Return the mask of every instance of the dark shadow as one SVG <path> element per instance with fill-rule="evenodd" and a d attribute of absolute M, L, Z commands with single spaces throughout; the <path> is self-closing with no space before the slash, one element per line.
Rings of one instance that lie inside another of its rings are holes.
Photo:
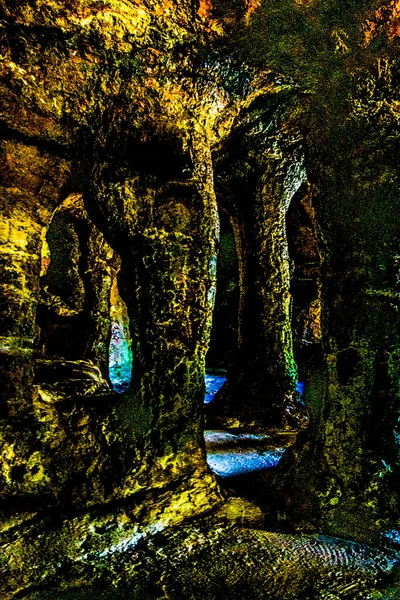
<path fill-rule="evenodd" d="M 216 373 L 227 370 L 231 364 L 237 350 L 238 336 L 239 285 L 238 276 L 238 263 L 233 230 L 228 215 L 221 210 L 220 217 L 220 245 L 217 260 L 217 284 L 210 344 L 206 357 L 206 371 Z"/>

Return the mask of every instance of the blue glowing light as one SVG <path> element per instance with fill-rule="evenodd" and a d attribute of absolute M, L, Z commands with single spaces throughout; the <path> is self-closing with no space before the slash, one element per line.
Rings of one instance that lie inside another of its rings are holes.
<path fill-rule="evenodd" d="M 109 351 L 109 375 L 112 386 L 115 392 L 119 393 L 123 393 L 129 389 L 131 381 L 132 371 L 132 353 L 131 344 L 128 340 L 127 332 L 126 328 L 118 322 L 113 322 L 111 326 L 111 337 Z"/>
<path fill-rule="evenodd" d="M 225 376 L 205 374 L 205 385 L 206 391 L 204 399 L 204 403 L 207 404 L 213 399 L 215 395 L 223 385 L 226 380 Z"/>

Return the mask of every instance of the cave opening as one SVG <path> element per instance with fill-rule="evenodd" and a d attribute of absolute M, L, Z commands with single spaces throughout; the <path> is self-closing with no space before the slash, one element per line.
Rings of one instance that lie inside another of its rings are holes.
<path fill-rule="evenodd" d="M 115 277 L 111 286 L 110 293 L 110 303 L 111 333 L 109 347 L 109 376 L 112 387 L 115 392 L 121 394 L 129 390 L 131 384 L 133 363 L 132 346 L 132 341 L 130 331 L 130 323 L 126 304 L 119 293 L 117 276 Z"/>
<path fill-rule="evenodd" d="M 120 257 L 107 244 L 102 234 L 93 223 L 86 212 L 81 194 L 71 194 L 55 210 L 43 236 L 41 253 L 40 302 L 37 314 L 39 359 L 38 368 L 38 378 L 52 381 L 91 376 L 101 378 L 103 391 L 111 389 L 120 395 L 130 388 L 132 369 L 132 345 L 127 307 L 119 292 L 118 285 L 118 274 L 120 267 Z"/>
<path fill-rule="evenodd" d="M 41 301 L 39 306 L 37 319 L 40 332 L 39 345 L 43 355 L 56 357 L 67 360 L 78 360 L 84 357 L 89 333 L 89 321 L 85 317 L 86 291 L 83 278 L 85 269 L 84 260 L 83 239 L 78 230 L 74 213 L 74 199 L 67 198 L 54 212 L 45 232 L 42 248 L 42 260 L 40 284 L 41 288 Z"/>

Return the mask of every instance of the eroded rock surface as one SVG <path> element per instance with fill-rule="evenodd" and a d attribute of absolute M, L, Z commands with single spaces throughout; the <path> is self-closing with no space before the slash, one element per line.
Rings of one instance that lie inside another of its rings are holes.
<path fill-rule="evenodd" d="M 373 588 L 394 567 L 395 559 L 381 551 L 336 540 L 232 528 L 227 517 L 218 525 L 168 529 L 223 505 L 224 495 L 207 465 L 203 429 L 204 373 L 215 295 L 219 241 L 219 210 L 229 215 L 235 246 L 238 274 L 237 352 L 227 367 L 227 382 L 210 406 L 209 417 L 225 424 L 292 432 L 308 422 L 309 426 L 279 464 L 276 485 L 280 517 L 291 528 L 313 529 L 378 543 L 380 530 L 398 529 L 399 300 L 398 60 L 391 50 L 397 43 L 398 6 L 394 2 L 366 16 L 346 5 L 332 22 L 329 3 L 288 2 L 277 9 L 267 0 L 262 2 L 85 0 L 38 2 L 0 2 L 1 198 L 2 321 L 1 325 L 0 484 L 3 597 L 48 594 L 93 585 L 143 597 L 191 597 L 200 589 L 201 597 L 267 597 L 373 598 Z M 109 351 L 113 307 L 129 331 L 133 359 L 130 387 L 118 395 L 110 387 Z M 295 352 L 304 375 L 309 421 L 298 396 Z"/>
<path fill-rule="evenodd" d="M 220 523 L 208 527 L 191 525 L 154 536 L 150 541 L 126 540 L 125 546 L 115 546 L 103 552 L 101 556 L 95 553 L 82 556 L 81 573 L 93 581 L 92 587 L 80 586 L 67 592 L 55 587 L 53 592 L 42 590 L 22 596 L 31 600 L 46 600 L 57 589 L 58 598 L 83 599 L 95 594 L 100 598 L 120 599 L 124 598 L 151 599 L 162 597 L 172 600 L 176 598 L 215 599 L 223 597 L 241 600 L 247 598 L 257 599 L 278 598 L 284 600 L 362 598 L 397 598 L 399 591 L 391 584 L 398 560 L 392 555 L 366 546 L 324 536 L 285 535 L 234 526 L 227 527 Z M 96 572 L 96 567 L 101 563 L 101 573 Z M 388 592 L 378 591 L 386 585 Z M 107 582 L 110 577 L 114 580 L 112 586 Z M 121 565 L 122 552 L 126 556 Z M 69 564 L 70 569 L 77 568 Z"/>

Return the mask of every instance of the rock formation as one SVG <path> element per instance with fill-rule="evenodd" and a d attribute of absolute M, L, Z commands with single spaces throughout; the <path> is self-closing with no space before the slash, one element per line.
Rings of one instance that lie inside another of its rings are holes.
<path fill-rule="evenodd" d="M 1 145 L 1 214 L 2 298 L 0 439 L 1 593 L 4 598 L 88 597 L 121 598 L 269 598 L 399 597 L 399 583 L 386 596 L 376 588 L 389 582 L 399 558 L 384 546 L 382 532 L 399 529 L 399 254 L 398 136 L 398 4 L 348 3 L 286 1 L 279 7 L 267 0 L 130 0 L 4 1 L 0 1 Z M 210 340 L 216 286 L 221 211 L 230 220 L 237 264 L 237 346 L 227 367 L 227 382 L 211 405 L 207 420 L 269 433 L 301 433 L 281 461 L 273 483 L 260 490 L 261 504 L 275 506 L 277 534 L 262 531 L 264 515 L 252 503 L 230 498 L 206 463 L 203 402 L 205 362 Z M 117 324 L 126 343 L 124 373 L 114 376 L 111 358 Z M 313 534 L 317 532 L 383 546 L 379 549 Z M 304 407 L 297 392 L 298 372 L 305 380 Z"/>

